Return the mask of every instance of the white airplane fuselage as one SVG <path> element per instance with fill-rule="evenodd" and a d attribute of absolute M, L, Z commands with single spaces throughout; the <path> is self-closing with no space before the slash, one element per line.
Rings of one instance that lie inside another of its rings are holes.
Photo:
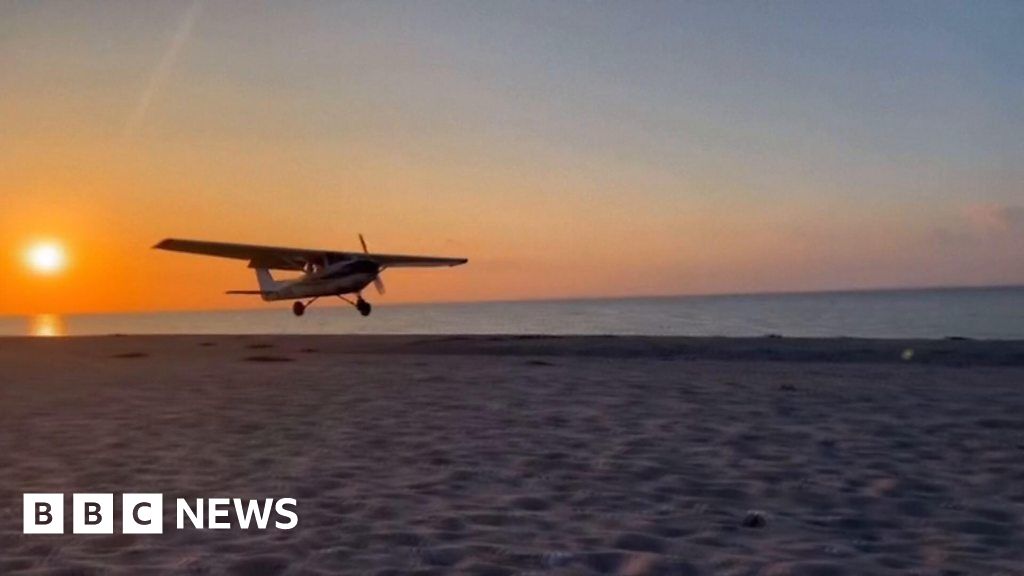
<path fill-rule="evenodd" d="M 330 296 L 359 293 L 376 278 L 378 274 L 364 273 L 356 273 L 345 277 L 334 279 L 308 279 L 304 277 L 294 280 L 281 282 L 281 286 L 272 290 L 262 292 L 261 296 L 264 301 L 293 300 L 325 296 Z"/>
<path fill-rule="evenodd" d="M 268 269 L 257 268 L 256 273 L 260 286 L 260 295 L 264 301 L 292 300 L 359 293 L 379 276 L 381 268 L 378 264 L 365 260 L 354 260 L 352 261 L 340 262 L 321 268 L 312 268 L 299 278 L 279 281 L 273 279 Z"/>

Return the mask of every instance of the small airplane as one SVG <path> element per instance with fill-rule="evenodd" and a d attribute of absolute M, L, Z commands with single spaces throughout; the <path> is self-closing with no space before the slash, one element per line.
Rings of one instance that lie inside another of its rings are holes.
<path fill-rule="evenodd" d="M 307 308 L 321 297 L 336 296 L 355 307 L 365 317 L 371 313 L 373 306 L 362 297 L 362 290 L 372 283 L 380 295 L 386 292 L 379 274 L 387 268 L 408 267 L 449 267 L 464 264 L 469 260 L 463 258 L 378 254 L 370 253 L 361 233 L 359 237 L 363 253 L 306 249 L 300 249 L 167 238 L 152 247 L 158 249 L 245 260 L 249 261 L 248 267 L 255 269 L 259 290 L 229 290 L 227 294 L 244 294 L 259 295 L 264 301 L 295 300 L 292 309 L 295 316 L 302 316 Z M 284 280 L 275 280 L 270 270 L 302 271 L 301 277 Z M 355 293 L 355 302 L 344 296 Z"/>

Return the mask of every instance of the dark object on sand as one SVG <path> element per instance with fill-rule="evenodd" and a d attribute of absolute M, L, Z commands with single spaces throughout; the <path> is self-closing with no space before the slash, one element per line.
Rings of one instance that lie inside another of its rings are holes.
<path fill-rule="evenodd" d="M 145 358 L 149 356 L 149 354 L 144 352 L 127 352 L 125 353 L 114 354 L 112 357 L 122 359 L 132 359 Z"/>
<path fill-rule="evenodd" d="M 755 510 L 752 510 L 747 512 L 742 521 L 742 526 L 749 528 L 762 528 L 766 526 L 766 519 L 763 513 Z"/>
<path fill-rule="evenodd" d="M 244 361 L 257 362 L 264 362 L 268 363 L 281 362 L 291 362 L 295 360 L 287 357 L 280 356 L 264 355 L 258 355 L 256 356 L 250 356 L 245 358 Z"/>

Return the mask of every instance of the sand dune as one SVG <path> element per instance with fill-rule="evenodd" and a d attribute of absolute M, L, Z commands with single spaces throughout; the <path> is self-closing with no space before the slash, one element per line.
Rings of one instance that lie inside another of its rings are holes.
<path fill-rule="evenodd" d="M 1024 574 L 1024 343 L 766 339 L 425 337 L 119 337 L 54 340 L 0 339 L 0 574 L 180 573 L 191 574 L 790 574 Z M 47 492 L 160 492 L 173 497 L 297 497 L 300 523 L 295 530 L 175 530 L 171 503 L 166 502 L 163 535 L 21 535 L 21 494 Z"/>

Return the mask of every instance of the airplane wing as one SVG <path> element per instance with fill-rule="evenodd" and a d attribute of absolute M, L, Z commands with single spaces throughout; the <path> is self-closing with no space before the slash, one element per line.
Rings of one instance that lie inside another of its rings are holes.
<path fill-rule="evenodd" d="M 355 253 L 355 256 L 360 259 L 370 260 L 379 264 L 383 267 L 393 268 L 398 267 L 449 267 L 464 264 L 469 260 L 465 258 L 453 258 L 425 256 L 363 253 Z"/>
<path fill-rule="evenodd" d="M 466 263 L 468 259 L 425 256 L 382 254 L 305 249 L 179 239 L 170 238 L 160 242 L 152 248 L 244 260 L 249 260 L 249 267 L 282 270 L 302 270 L 307 263 L 324 265 L 347 260 L 367 260 L 375 262 L 383 267 L 431 267 L 454 266 Z"/>

